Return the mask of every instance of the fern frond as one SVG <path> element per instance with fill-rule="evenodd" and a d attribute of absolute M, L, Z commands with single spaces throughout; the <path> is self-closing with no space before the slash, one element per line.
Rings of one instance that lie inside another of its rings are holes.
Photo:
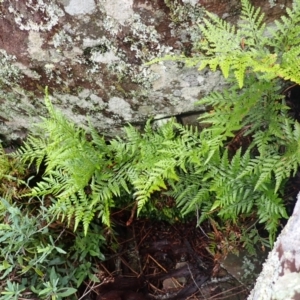
<path fill-rule="evenodd" d="M 296 46 L 291 48 L 282 54 L 282 58 L 281 67 L 279 71 L 278 70 L 278 75 L 282 78 L 286 80 L 290 80 L 299 84 L 300 82 L 300 52 L 299 45 Z M 300 27 L 299 25 L 299 29 L 300 31 Z"/>
<path fill-rule="evenodd" d="M 254 190 L 255 190 L 259 189 L 262 184 L 266 182 L 270 182 L 271 180 L 272 174 L 274 170 L 274 165 L 275 167 L 277 163 L 280 158 L 280 156 L 272 156 L 274 157 L 270 157 L 263 159 L 259 165 L 257 172 L 259 172 L 259 176 L 256 184 L 254 188 Z"/>
<path fill-rule="evenodd" d="M 236 29 L 234 25 L 232 25 L 213 14 L 206 11 L 207 18 L 204 18 L 204 25 L 200 25 L 201 31 L 205 37 L 205 39 L 202 39 L 198 45 L 200 49 L 205 52 L 205 55 L 209 57 L 211 54 L 214 58 L 216 54 L 230 53 L 230 49 L 233 51 L 240 48 L 240 42 L 236 34 Z M 213 67 L 215 59 L 211 59 L 212 65 Z M 203 67 L 203 63 L 200 67 L 202 69 Z"/>
<path fill-rule="evenodd" d="M 243 20 L 239 25 L 239 29 L 240 33 L 244 39 L 245 47 L 253 47 L 257 49 L 261 49 L 265 46 L 266 42 L 266 38 L 264 37 L 265 27 L 264 18 L 264 14 L 262 13 L 260 8 L 256 8 L 250 4 L 249 0 L 241 0 L 242 5 L 241 18 Z"/>
<path fill-rule="evenodd" d="M 201 209 L 203 205 L 210 201 L 210 197 L 209 184 L 203 181 L 204 169 L 201 170 L 199 167 L 192 164 L 187 164 L 185 170 L 178 170 L 178 179 L 174 185 L 172 185 L 172 190 L 168 194 L 172 196 L 176 201 L 177 206 L 181 209 L 182 216 L 184 216 L 196 210 Z"/>
<path fill-rule="evenodd" d="M 281 218 L 288 218 L 282 199 L 278 195 L 270 191 L 266 191 L 266 193 L 256 202 L 258 209 L 259 223 L 266 223 L 265 227 L 269 233 L 271 244 L 274 242 L 274 238 L 277 230 L 278 230 L 278 225 Z"/>
<path fill-rule="evenodd" d="M 245 74 L 247 70 L 252 68 L 256 71 L 268 72 L 274 74 L 274 66 L 277 58 L 264 50 L 268 40 L 264 37 L 265 25 L 263 22 L 264 15 L 260 13 L 260 9 L 256 9 L 250 4 L 248 0 L 242 0 L 242 22 L 240 22 L 237 29 L 225 21 L 210 13 L 206 13 L 208 18 L 204 19 L 205 25 L 199 25 L 204 37 L 197 47 L 206 55 L 199 58 L 199 69 L 201 70 L 208 65 L 214 72 L 218 66 L 226 79 L 229 75 L 230 68 L 235 75 L 240 88 L 243 88 Z"/>
<path fill-rule="evenodd" d="M 149 199 L 150 195 L 155 191 L 159 191 L 163 189 L 166 190 L 167 188 L 165 181 L 166 179 L 171 180 L 177 180 L 178 178 L 175 169 L 176 162 L 172 159 L 166 159 L 157 162 L 150 170 L 145 170 L 133 183 L 136 190 L 135 195 L 138 202 L 138 211 L 140 211 L 145 204 Z"/>
<path fill-rule="evenodd" d="M 298 46 L 300 42 L 299 32 L 300 30 L 300 4 L 299 0 L 295 0 L 297 1 L 293 1 L 293 9 L 287 8 L 286 10 L 287 16 L 282 16 L 279 21 L 275 20 L 276 27 L 269 27 L 268 30 L 271 37 L 269 40 L 269 45 L 274 47 L 275 52 L 280 53 L 284 53 L 290 49 L 291 47 Z"/>
<path fill-rule="evenodd" d="M 24 162 L 29 162 L 29 166 L 35 163 L 38 172 L 39 170 L 41 165 L 46 156 L 47 153 L 46 148 L 46 143 L 45 139 L 33 136 L 29 136 L 28 138 L 23 144 L 16 152 L 16 155 Z"/>

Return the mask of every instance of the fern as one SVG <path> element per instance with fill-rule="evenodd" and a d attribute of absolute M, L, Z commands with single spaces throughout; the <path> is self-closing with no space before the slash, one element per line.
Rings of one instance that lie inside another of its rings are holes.
<path fill-rule="evenodd" d="M 294 47 L 298 47 L 300 40 L 299 34 L 300 26 L 300 2 L 297 0 L 293 2 L 293 6 L 292 10 L 289 8 L 286 9 L 287 16 L 282 16 L 279 21 L 275 19 L 276 28 L 271 27 L 267 29 L 272 38 L 268 40 L 269 45 L 273 48 L 275 52 L 281 55 L 285 53 L 290 49 Z"/>
<path fill-rule="evenodd" d="M 200 71 L 208 65 L 214 72 L 218 66 L 226 79 L 229 75 L 230 71 L 234 74 L 241 88 L 244 83 L 244 77 L 247 70 L 252 68 L 256 71 L 266 71 L 273 72 L 269 66 L 276 63 L 276 57 L 267 51 L 263 51 L 267 44 L 267 40 L 264 36 L 265 26 L 263 22 L 263 14 L 261 14 L 259 9 L 255 10 L 248 1 L 242 0 L 242 11 L 241 20 L 236 27 L 219 18 L 213 14 L 206 12 L 207 18 L 204 19 L 204 24 L 200 24 L 200 28 L 204 37 L 196 47 L 206 56 L 199 55 L 197 59 L 193 60 L 194 65 L 199 64 Z"/>
<path fill-rule="evenodd" d="M 172 186 L 172 190 L 168 194 L 175 198 L 176 200 L 177 207 L 179 207 L 183 216 L 187 215 L 197 210 L 202 212 L 206 204 L 210 202 L 211 197 L 211 193 L 209 190 L 209 185 L 203 181 L 203 174 L 200 172 L 196 172 L 197 168 L 193 167 L 193 165 L 187 165 L 185 171 L 181 170 L 178 175 L 178 182 Z"/>
<path fill-rule="evenodd" d="M 118 174 L 124 174 L 124 178 L 126 178 L 133 187 L 135 191 L 134 194 L 138 203 L 138 210 L 140 211 L 148 200 L 153 192 L 167 189 L 166 182 L 168 180 L 177 180 L 177 175 L 175 169 L 177 162 L 171 155 L 165 156 L 163 153 L 164 142 L 170 140 L 175 139 L 175 131 L 174 122 L 170 122 L 156 131 L 152 129 L 150 119 L 145 126 L 144 133 L 140 133 L 131 126 L 126 128 L 126 146 L 115 140 L 111 142 L 112 150 L 115 154 L 117 159 L 116 162 L 120 162 L 121 166 L 117 171 Z"/>
<path fill-rule="evenodd" d="M 52 195 L 54 199 L 50 210 L 54 215 L 63 219 L 67 218 L 69 224 L 73 223 L 75 230 L 81 222 L 86 233 L 91 221 L 97 214 L 105 225 L 110 226 L 110 212 L 116 200 L 125 194 L 132 194 L 138 203 L 138 208 L 140 212 L 154 192 L 167 189 L 167 182 L 176 181 L 177 177 L 176 168 L 179 162 L 170 154 L 166 156 L 163 150 L 165 142 L 176 138 L 174 122 L 169 123 L 157 130 L 153 130 L 149 119 L 142 134 L 130 125 L 126 127 L 124 139 L 117 138 L 106 144 L 105 140 L 98 135 L 93 128 L 90 129 L 91 141 L 87 140 L 85 131 L 66 119 L 61 113 L 54 109 L 47 94 L 45 100 L 49 114 L 49 118 L 43 118 L 38 128 L 44 130 L 46 138 L 38 138 L 32 134 L 18 152 L 23 161 L 27 161 L 31 164 L 35 162 L 39 169 L 44 162 L 46 168 L 42 180 L 31 190 L 31 195 Z"/>
<path fill-rule="evenodd" d="M 107 202 L 112 206 L 110 202 L 112 195 L 118 195 L 119 191 L 115 184 L 108 184 L 113 175 L 109 168 L 109 161 L 106 160 L 107 148 L 104 139 L 98 136 L 95 142 L 88 141 L 84 130 L 76 127 L 73 123 L 69 121 L 59 112 L 54 109 L 47 95 L 45 101 L 49 114 L 49 118 L 43 118 L 43 120 L 37 127 L 45 133 L 46 138 L 38 138 L 33 135 L 29 137 L 27 141 L 19 152 L 23 161 L 35 162 L 38 168 L 45 162 L 46 169 L 43 178 L 31 192 L 32 195 L 45 195 L 50 194 L 55 197 L 54 203 L 51 209 L 54 214 L 63 218 L 67 217 L 69 224 L 74 217 L 75 219 L 75 230 L 79 223 L 83 222 L 85 233 L 88 229 L 88 225 L 93 217 L 98 204 L 91 200 L 97 198 L 103 207 L 107 207 Z M 96 177 L 99 185 L 101 181 L 106 184 L 109 190 L 102 190 L 96 189 L 94 185 L 91 186 L 91 192 L 88 196 L 85 191 L 95 179 Z M 101 218 L 106 225 L 110 224 L 107 210 L 105 212 Z M 102 176 L 99 176 L 100 171 Z"/>
<path fill-rule="evenodd" d="M 299 57 L 300 53 L 299 44 L 297 47 L 293 47 L 289 50 L 282 54 L 282 67 L 278 72 L 278 76 L 285 79 L 286 80 L 290 80 L 295 82 L 298 83 L 300 82 L 299 77 L 300 66 L 299 65 Z"/>
<path fill-rule="evenodd" d="M 185 62 L 187 66 L 198 66 L 200 71 L 208 66 L 213 72 L 219 67 L 226 79 L 230 74 L 234 74 L 240 88 L 244 86 L 245 77 L 250 73 L 254 74 L 257 78 L 262 79 L 271 80 L 275 78 L 280 78 L 300 83 L 299 59 L 300 4 L 299 0 L 294 1 L 292 10 L 287 8 L 288 17 L 281 17 L 281 20 L 275 22 L 276 27 L 267 27 L 264 21 L 264 14 L 260 13 L 260 8 L 257 9 L 251 5 L 249 0 L 241 0 L 242 8 L 241 17 L 236 26 L 230 24 L 210 12 L 206 12 L 206 17 L 199 26 L 203 36 L 195 46 L 196 54 L 191 58 L 166 56 L 162 59 L 155 59 L 149 63 L 154 63 L 163 60 L 181 60 Z"/>
<path fill-rule="evenodd" d="M 200 26 L 203 36 L 195 48 L 199 52 L 192 57 L 166 57 L 163 59 L 182 60 L 189 66 L 198 65 L 200 70 L 208 66 L 214 71 L 220 68 L 229 85 L 227 90 L 220 92 L 214 92 L 200 100 L 199 104 L 208 106 L 209 110 L 200 117 L 200 122 L 211 125 L 201 132 L 199 139 L 199 148 L 198 163 L 193 166 L 197 183 L 185 185 L 184 176 L 188 178 L 192 175 L 186 174 L 181 178 L 174 188 L 174 196 L 185 213 L 206 205 L 206 216 L 210 205 L 210 212 L 217 211 L 222 218 L 236 220 L 240 214 L 249 214 L 256 208 L 259 220 L 266 223 L 272 242 L 280 217 L 287 217 L 281 196 L 285 181 L 295 173 L 299 166 L 299 124 L 288 116 L 288 109 L 280 93 L 283 84 L 282 79 L 300 83 L 299 60 L 300 0 L 294 1 L 293 10 L 287 9 L 288 18 L 284 17 L 275 22 L 277 28 L 267 27 L 264 23 L 264 16 L 246 0 L 242 0 L 242 9 L 241 20 L 236 27 L 208 12 L 204 21 Z M 246 138 L 248 139 L 247 151 L 240 145 L 233 150 L 231 146 Z M 269 211 L 262 213 L 264 202 Z M 181 146 L 180 151 L 184 151 Z"/>

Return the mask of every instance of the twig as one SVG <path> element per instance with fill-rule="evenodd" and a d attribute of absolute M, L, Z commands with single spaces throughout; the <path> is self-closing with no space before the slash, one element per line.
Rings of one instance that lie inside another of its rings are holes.
<path fill-rule="evenodd" d="M 198 289 L 202 297 L 206 300 L 207 300 L 207 299 L 203 293 L 202 292 L 200 288 L 195 280 L 192 272 L 190 268 L 189 264 L 187 264 L 188 268 L 189 271 L 192 279 L 195 285 Z"/>
<path fill-rule="evenodd" d="M 201 226 L 200 225 L 198 226 L 204 235 L 208 238 L 210 237 L 205 233 L 205 232 Z"/>
<path fill-rule="evenodd" d="M 283 94 L 284 94 L 288 91 L 296 86 L 297 86 L 297 84 L 293 84 L 293 85 L 286 88 L 282 93 Z"/>
<path fill-rule="evenodd" d="M 87 287 L 84 292 L 84 294 L 77 300 L 81 300 L 82 299 L 92 291 L 93 291 L 100 286 L 104 284 L 102 283 L 101 283 L 97 285 L 94 285 L 97 283 L 93 282 L 93 284 L 89 290 L 87 291 L 86 291 L 89 286 L 88 284 Z"/>
<path fill-rule="evenodd" d="M 152 259 L 161 269 L 167 273 L 168 273 L 166 269 L 160 264 L 149 254 L 148 253 L 148 257 Z"/>
<path fill-rule="evenodd" d="M 126 265 L 136 276 L 140 276 L 139 275 L 136 271 L 131 268 L 131 267 L 127 262 L 127 261 L 120 256 L 120 258 L 124 265 Z"/>
<path fill-rule="evenodd" d="M 54 243 L 55 244 L 60 238 L 64 232 L 65 230 L 65 229 L 64 227 L 62 231 L 61 231 L 59 235 L 56 239 Z"/>
<path fill-rule="evenodd" d="M 149 235 L 152 230 L 151 227 L 141 240 L 138 245 L 138 247 L 141 245 L 145 238 Z"/>
<path fill-rule="evenodd" d="M 100 264 L 100 265 L 110 277 L 112 277 L 114 276 L 110 273 L 112 272 L 109 272 L 107 268 L 101 263 Z"/>
<path fill-rule="evenodd" d="M 242 286 L 238 286 L 234 287 L 225 291 L 224 291 L 212 296 L 213 297 L 211 297 L 206 300 L 216 299 L 216 296 L 217 297 L 221 296 L 226 293 L 226 294 L 231 291 L 233 291 L 240 288 Z M 217 298 L 218 299 L 220 300 L 221 299 L 229 299 L 229 297 L 233 297 L 232 296 L 240 294 L 245 292 L 247 290 L 242 290 L 238 292 L 233 293 L 235 294 L 233 295 L 226 295 L 220 298 Z"/>
<path fill-rule="evenodd" d="M 133 206 L 131 211 L 131 215 L 127 222 L 126 221 L 126 226 L 130 226 L 132 223 L 136 213 L 137 207 L 137 202 L 136 200 Z"/>
<path fill-rule="evenodd" d="M 164 291 L 158 288 L 154 285 L 150 283 L 149 284 L 152 288 L 153 290 L 157 292 L 157 291 L 161 293 L 165 292 Z"/>

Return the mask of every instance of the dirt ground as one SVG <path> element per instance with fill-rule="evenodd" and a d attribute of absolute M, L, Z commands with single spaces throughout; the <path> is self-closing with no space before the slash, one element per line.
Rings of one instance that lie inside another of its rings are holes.
<path fill-rule="evenodd" d="M 224 268 L 220 264 L 208 251 L 208 238 L 203 227 L 196 227 L 196 222 L 178 223 L 171 225 L 164 222 L 155 222 L 148 220 L 135 220 L 129 226 L 119 221 L 114 230 L 119 233 L 109 247 L 109 253 L 106 253 L 106 260 L 100 264 L 101 274 L 100 273 L 101 284 L 94 288 L 88 299 L 105 300 L 131 300 L 154 299 L 161 300 L 170 299 L 175 300 L 194 299 L 228 299 L 237 300 L 246 299 L 250 291 L 248 287 L 238 280 Z M 114 250 L 117 243 L 118 249 Z"/>

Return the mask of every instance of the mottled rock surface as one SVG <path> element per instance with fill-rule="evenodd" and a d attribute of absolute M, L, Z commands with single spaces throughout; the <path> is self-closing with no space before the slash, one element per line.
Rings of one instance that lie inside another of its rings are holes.
<path fill-rule="evenodd" d="M 1 138 L 15 139 L 24 137 L 28 129 L 40 116 L 45 114 L 43 103 L 44 89 L 47 85 L 54 104 L 75 122 L 85 125 L 88 119 L 101 132 L 106 135 L 116 135 L 126 122 L 140 124 L 150 117 L 159 118 L 202 109 L 194 105 L 199 98 L 213 90 L 223 88 L 222 74 L 204 71 L 200 73 L 195 69 L 185 68 L 181 63 L 167 62 L 145 67 L 145 62 L 170 53 L 191 55 L 193 42 L 197 41 L 200 35 L 197 23 L 201 22 L 203 15 L 203 7 L 218 14 L 224 18 L 233 22 L 240 11 L 240 2 L 236 0 L 219 0 L 215 1 L 197 0 L 64 0 L 1 0 L 0 5 L 0 131 Z M 281 14 L 286 5 L 290 4 L 292 0 L 266 1 L 262 2 L 255 0 L 256 4 L 262 5 L 269 21 Z"/>
<path fill-rule="evenodd" d="M 287 224 L 277 239 L 273 249 L 269 254 L 268 258 L 263 266 L 263 270 L 259 276 L 255 286 L 247 300 L 295 300 L 300 299 L 300 199 L 300 194 L 298 194 L 298 199 L 292 215 Z"/>

